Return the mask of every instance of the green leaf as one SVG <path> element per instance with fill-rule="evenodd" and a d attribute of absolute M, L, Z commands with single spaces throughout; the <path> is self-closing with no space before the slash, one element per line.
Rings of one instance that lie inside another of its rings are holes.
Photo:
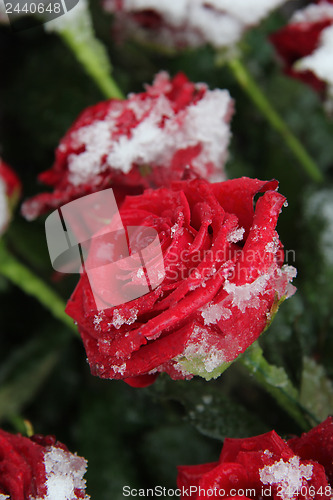
<path fill-rule="evenodd" d="M 226 437 L 245 437 L 262 433 L 268 430 L 258 417 L 246 409 L 242 405 L 235 402 L 222 392 L 221 388 L 217 385 L 196 379 L 191 381 L 169 381 L 162 378 L 155 383 L 161 397 L 175 400 L 181 403 L 185 409 L 186 413 L 186 419 L 200 432 L 205 435 L 222 441 Z"/>
<path fill-rule="evenodd" d="M 312 420 L 314 425 L 326 419 L 331 414 L 333 414 L 333 384 L 327 377 L 324 368 L 314 360 L 304 356 L 303 365 L 303 369 L 301 382 L 300 395 L 299 399 L 302 406 L 309 410 L 317 418 Z"/>

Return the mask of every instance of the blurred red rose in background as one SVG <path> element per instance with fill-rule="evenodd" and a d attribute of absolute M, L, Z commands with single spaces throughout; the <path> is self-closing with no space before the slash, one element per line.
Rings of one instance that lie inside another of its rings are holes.
<path fill-rule="evenodd" d="M 174 180 L 201 177 L 215 181 L 225 179 L 223 167 L 227 157 L 227 152 L 230 136 L 229 122 L 233 113 L 233 103 L 227 90 L 209 90 L 204 83 L 196 84 L 189 81 L 184 74 L 179 74 L 171 79 L 166 72 L 157 74 L 152 86 L 146 86 L 146 92 L 138 94 L 130 94 L 127 100 L 118 100 L 114 99 L 97 104 L 84 110 L 60 142 L 55 154 L 55 162 L 52 168 L 38 176 L 42 182 L 54 188 L 53 192 L 40 194 L 25 202 L 22 207 L 22 214 L 30 220 L 47 211 L 56 208 L 77 198 L 109 187 L 113 188 L 118 204 L 128 194 L 141 194 L 144 188 L 167 186 Z"/>
<path fill-rule="evenodd" d="M 284 70 L 288 75 L 301 80 L 310 85 L 330 101 L 333 99 L 333 77 L 331 69 L 331 62 L 333 58 L 333 4 L 332 0 L 321 0 L 316 3 L 311 4 L 304 8 L 295 12 L 287 25 L 275 33 L 270 36 L 271 40 L 275 47 L 284 64 Z"/>

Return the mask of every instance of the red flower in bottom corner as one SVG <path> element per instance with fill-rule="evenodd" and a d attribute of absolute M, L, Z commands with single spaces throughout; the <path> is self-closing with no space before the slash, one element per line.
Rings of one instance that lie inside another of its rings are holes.
<path fill-rule="evenodd" d="M 266 497 L 283 500 L 309 499 L 322 500 L 328 500 L 332 497 L 333 445 L 333 421 L 330 416 L 326 421 L 300 437 L 285 441 L 274 431 L 254 437 L 242 439 L 225 439 L 219 460 L 216 462 L 192 466 L 179 466 L 177 484 L 183 498 L 189 498 L 197 500 L 209 497 L 226 499 L 237 498 L 258 500 Z"/>
<path fill-rule="evenodd" d="M 66 446 L 59 442 L 52 436 L 46 436 L 36 435 L 29 438 L 8 433 L 0 429 L 0 500 L 53 500 L 57 499 L 68 500 L 87 500 L 91 498 L 85 494 L 85 481 L 83 477 L 86 471 L 87 463 L 85 459 L 69 452 Z"/>
<path fill-rule="evenodd" d="M 215 378 L 257 339 L 272 319 L 281 301 L 292 294 L 295 288 L 289 283 L 295 275 L 295 268 L 283 265 L 283 249 L 275 229 L 285 198 L 276 191 L 278 182 L 244 178 L 213 184 L 200 180 L 176 182 L 172 187 L 146 191 L 141 195 L 126 198 L 119 211 L 123 230 L 118 216 L 93 238 L 82 277 L 65 310 L 77 323 L 83 340 L 92 373 L 103 378 L 122 379 L 131 385 L 142 386 L 153 382 L 159 372 L 165 372 L 175 379 L 183 379 L 198 375 L 208 379 Z M 262 192 L 254 211 L 254 195 Z"/>

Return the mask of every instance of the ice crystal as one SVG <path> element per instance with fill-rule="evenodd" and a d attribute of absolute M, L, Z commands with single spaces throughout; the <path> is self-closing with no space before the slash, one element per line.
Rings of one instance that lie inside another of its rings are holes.
<path fill-rule="evenodd" d="M 287 463 L 282 459 L 269 466 L 268 464 L 259 471 L 261 483 L 266 484 L 279 486 L 279 495 L 282 500 L 291 500 L 296 497 L 301 488 L 306 483 L 304 482 L 312 479 L 313 465 L 311 464 L 304 465 L 300 463 L 300 458 L 297 456 L 292 456 Z"/>
<path fill-rule="evenodd" d="M 229 234 L 227 238 L 227 241 L 231 243 L 236 243 L 242 240 L 245 230 L 244 228 L 239 228 Z"/>
<path fill-rule="evenodd" d="M 119 329 L 122 325 L 126 324 L 129 325 L 133 324 L 136 320 L 137 319 L 138 309 L 133 309 L 129 311 L 130 315 L 126 317 L 126 315 L 122 315 L 118 309 L 114 309 L 113 314 L 112 325 L 117 329 Z"/>
<path fill-rule="evenodd" d="M 224 307 L 220 304 L 209 304 L 202 310 L 201 314 L 204 320 L 204 324 L 207 325 L 211 324 L 215 324 L 222 318 L 227 319 L 231 316 L 231 312 L 229 308 Z"/>
<path fill-rule="evenodd" d="M 270 274 L 265 274 L 260 276 L 255 280 L 251 283 L 247 283 L 242 285 L 237 285 L 228 281 L 224 284 L 224 288 L 227 293 L 231 296 L 233 305 L 238 307 L 243 314 L 248 307 L 254 308 L 258 308 L 260 305 L 260 298 L 259 296 L 265 292 L 266 284 L 270 277 Z"/>

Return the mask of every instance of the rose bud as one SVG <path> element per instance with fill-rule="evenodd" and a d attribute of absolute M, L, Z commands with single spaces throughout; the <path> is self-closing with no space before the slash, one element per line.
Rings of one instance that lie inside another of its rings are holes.
<path fill-rule="evenodd" d="M 282 4 L 287 0 L 240 0 L 233 2 L 226 0 L 179 0 L 175 2 L 164 0 L 104 0 L 103 4 L 106 11 L 114 14 L 114 34 L 117 39 L 121 39 L 127 36 L 136 39 L 137 41 L 172 48 L 181 48 L 202 46 L 208 43 L 217 48 L 231 48 L 240 40 L 247 29 L 256 25 L 274 9 Z"/>
<path fill-rule="evenodd" d="M 21 193 L 21 185 L 20 181 L 17 176 L 10 167 L 3 162 L 0 157 L 0 235 L 4 233 L 10 221 L 12 213 L 16 205 Z"/>
<path fill-rule="evenodd" d="M 151 187 L 168 186 L 174 180 L 201 177 L 216 181 L 224 178 L 223 166 L 227 158 L 227 149 L 230 138 L 229 122 L 233 112 L 233 103 L 227 90 L 217 90 L 210 91 L 205 84 L 193 84 L 183 74 L 179 74 L 172 79 L 165 73 L 159 73 L 155 79 L 153 85 L 146 87 L 146 92 L 129 95 L 128 99 L 123 101 L 112 99 L 88 108 L 81 114 L 61 141 L 56 151 L 56 158 L 53 167 L 39 176 L 40 180 L 54 188 L 53 192 L 40 194 L 23 204 L 22 212 L 26 218 L 30 220 L 47 211 L 56 208 L 77 198 L 109 187 L 113 188 L 118 204 L 124 199 L 125 195 L 142 193 L 144 188 Z"/>
<path fill-rule="evenodd" d="M 92 373 L 103 378 L 123 379 L 131 385 L 142 386 L 151 383 L 160 372 L 166 372 L 174 379 L 190 378 L 194 375 L 200 375 L 208 380 L 216 377 L 257 339 L 270 322 L 282 300 L 295 292 L 290 282 L 297 271 L 292 267 L 283 265 L 283 249 L 275 229 L 280 211 L 286 200 L 276 191 L 278 183 L 274 180 L 268 182 L 244 177 L 214 184 L 199 179 L 175 182 L 171 187 L 145 191 L 142 195 L 126 197 L 120 209 L 120 215 L 95 234 L 91 242 L 83 274 L 65 310 L 77 323 L 86 351 Z M 253 210 L 254 195 L 263 193 Z"/>
<path fill-rule="evenodd" d="M 330 500 L 332 492 L 332 472 L 333 452 L 332 448 L 333 424 L 332 418 L 328 418 L 325 422 L 298 438 L 286 442 L 274 431 L 254 437 L 239 439 L 225 439 L 220 457 L 217 462 L 191 466 L 178 466 L 177 486 L 181 489 L 181 498 L 190 498 L 194 500 L 208 497 L 221 498 L 237 498 L 257 500 L 264 498 L 280 498 L 284 500 L 292 500 L 308 498 Z"/>
<path fill-rule="evenodd" d="M 20 434 L 14 435 L 0 429 L 0 500 L 53 500 L 57 499 L 68 500 L 89 500 L 89 496 L 85 494 L 85 481 L 83 477 L 86 471 L 87 463 L 85 459 L 69 452 L 66 446 L 58 441 L 52 436 L 35 435 L 30 438 L 24 437 Z"/>
<path fill-rule="evenodd" d="M 311 4 L 304 8 L 295 12 L 292 17 L 288 25 L 271 35 L 271 40 L 283 62 L 284 66 L 284 71 L 290 76 L 301 80 L 311 86 L 324 97 L 327 99 L 328 110 L 333 103 L 333 75 L 331 69 L 331 61 L 333 58 L 333 0 L 322 0 L 314 4 Z"/>

